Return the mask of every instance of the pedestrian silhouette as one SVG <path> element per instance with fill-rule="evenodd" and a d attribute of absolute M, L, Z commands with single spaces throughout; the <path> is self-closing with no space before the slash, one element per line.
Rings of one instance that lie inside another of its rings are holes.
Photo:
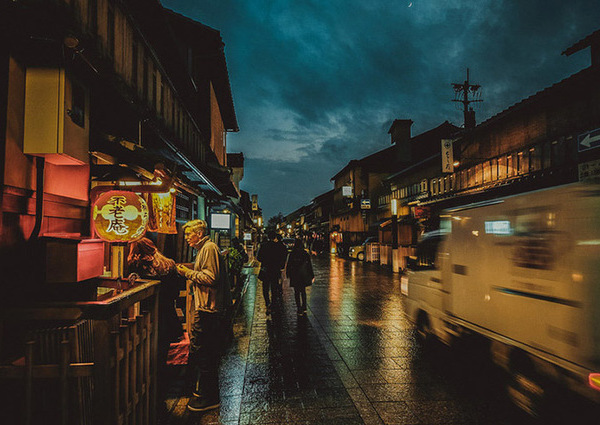
<path fill-rule="evenodd" d="M 267 316 L 271 314 L 272 310 L 272 302 L 280 305 L 282 295 L 280 282 L 282 270 L 285 266 L 287 255 L 287 250 L 285 246 L 281 241 L 279 235 L 272 231 L 268 233 L 269 240 L 261 245 L 257 258 L 261 264 L 261 268 L 258 277 L 262 282 L 263 288 L 263 295 L 266 306 L 266 312 Z"/>
<path fill-rule="evenodd" d="M 294 288 L 294 293 L 298 317 L 306 315 L 306 287 L 311 285 L 314 280 L 314 274 L 310 257 L 304 248 L 302 241 L 300 239 L 296 239 L 293 247 L 287 261 L 286 270 L 286 274 L 290 282 L 290 286 Z"/>

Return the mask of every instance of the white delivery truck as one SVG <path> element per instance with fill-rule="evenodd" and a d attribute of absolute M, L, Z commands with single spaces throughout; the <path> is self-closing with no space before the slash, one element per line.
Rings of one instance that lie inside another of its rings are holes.
<path fill-rule="evenodd" d="M 600 185 L 575 183 L 445 210 L 441 217 L 440 230 L 425 235 L 418 245 L 416 258 L 410 259 L 411 269 L 403 277 L 401 288 L 407 300 L 407 313 L 414 322 L 421 337 L 435 336 L 447 344 L 467 333 L 476 333 L 488 339 L 493 361 L 509 373 L 508 394 L 517 405 L 532 415 L 537 414 L 557 384 L 566 387 L 600 403 Z"/>

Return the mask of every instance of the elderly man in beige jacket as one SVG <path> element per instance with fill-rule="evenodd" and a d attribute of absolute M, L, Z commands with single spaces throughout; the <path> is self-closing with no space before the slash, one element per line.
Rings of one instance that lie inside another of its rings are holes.
<path fill-rule="evenodd" d="M 186 223 L 183 227 L 187 244 L 197 250 L 197 254 L 193 270 L 182 265 L 177 265 L 177 272 L 193 282 L 194 305 L 195 309 L 190 338 L 190 348 L 188 364 L 197 368 L 197 375 L 195 391 L 187 406 L 190 411 L 199 412 L 215 408 L 220 405 L 218 370 L 221 356 L 222 326 L 227 309 L 231 303 L 231 296 L 224 259 L 220 254 L 218 246 L 209 239 L 206 221 L 200 220 L 193 220 Z"/>

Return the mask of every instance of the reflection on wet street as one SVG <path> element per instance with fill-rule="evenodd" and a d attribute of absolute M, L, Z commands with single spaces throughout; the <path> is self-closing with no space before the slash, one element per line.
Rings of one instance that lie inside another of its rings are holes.
<path fill-rule="evenodd" d="M 399 276 L 374 265 L 334 258 L 314 260 L 315 283 L 308 291 L 308 317 L 297 317 L 291 288 L 284 288 L 284 304 L 275 309 L 272 318 L 267 318 L 259 282 L 253 277 L 234 325 L 235 337 L 224 358 L 221 369 L 221 409 L 201 415 L 185 412 L 186 397 L 176 392 L 169 401 L 170 412 L 161 423 L 285 424 L 289 423 L 322 424 L 517 424 L 548 423 L 548 418 L 536 422 L 522 415 L 507 400 L 500 371 L 490 365 L 484 346 L 466 341 L 451 349 L 435 343 L 423 348 L 413 338 L 413 328 L 404 315 Z M 553 423 L 588 423 L 579 407 L 574 407 L 551 419 Z"/>

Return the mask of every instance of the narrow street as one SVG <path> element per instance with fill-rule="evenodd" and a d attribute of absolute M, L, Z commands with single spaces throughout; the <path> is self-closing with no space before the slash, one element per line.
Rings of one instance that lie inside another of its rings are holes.
<path fill-rule="evenodd" d="M 313 260 L 317 280 L 309 291 L 309 317 L 297 318 L 291 288 L 284 288 L 284 305 L 267 321 L 260 283 L 253 277 L 234 325 L 234 340 L 224 358 L 221 368 L 221 409 L 203 415 L 191 414 L 185 409 L 187 399 L 181 386 L 174 389 L 168 402 L 170 411 L 160 422 L 166 424 L 262 424 L 266 423 L 347 424 L 531 424 L 536 423 L 518 412 L 507 400 L 499 371 L 490 365 L 484 352 L 476 346 L 449 348 L 436 344 L 422 349 L 414 339 L 412 326 L 403 313 L 399 276 L 374 265 L 334 258 Z M 576 411 L 573 415 L 566 413 L 569 423 L 580 423 L 582 411 Z M 565 418 L 555 418 L 556 423 L 564 423 Z"/>

